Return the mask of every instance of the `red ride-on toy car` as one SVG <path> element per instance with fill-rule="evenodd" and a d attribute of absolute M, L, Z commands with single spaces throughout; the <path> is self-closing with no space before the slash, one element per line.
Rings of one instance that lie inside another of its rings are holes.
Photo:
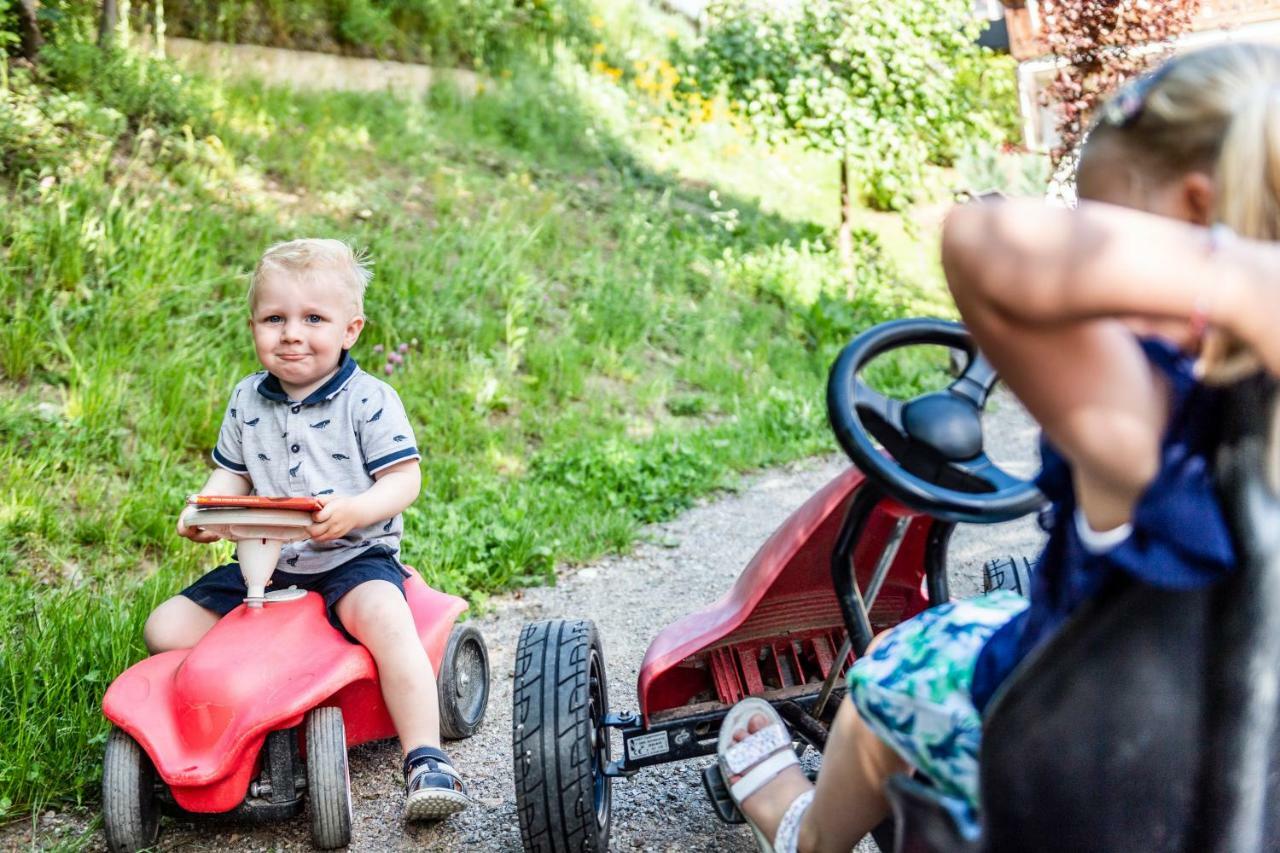
<path fill-rule="evenodd" d="M 375 664 L 367 650 L 346 640 L 328 621 L 321 596 L 293 588 L 264 592 L 283 541 L 304 537 L 312 508 L 307 499 L 197 498 L 186 520 L 235 540 L 250 597 L 217 623 L 193 649 L 158 653 L 128 668 L 107 689 L 102 710 L 113 724 L 104 755 L 103 808 L 105 835 L 112 851 L 137 851 L 156 843 L 162 811 L 186 817 L 219 816 L 237 819 L 278 819 L 297 814 L 309 800 L 313 843 L 324 850 L 347 845 L 351 834 L 351 794 L 347 766 L 347 747 L 396 735 L 380 692 Z M 463 599 L 431 590 L 414 571 L 404 587 L 421 641 L 438 676 L 442 736 L 456 739 L 472 735 L 482 720 L 488 700 L 489 676 L 486 646 L 477 627 L 455 621 L 469 607 Z"/>
<path fill-rule="evenodd" d="M 731 705 L 748 695 L 773 703 L 800 740 L 821 750 L 844 687 L 844 673 L 876 633 L 949 598 L 945 551 L 956 522 L 1002 522 L 1038 509 L 1043 499 L 1033 485 L 1003 472 L 984 454 L 980 413 L 998 378 L 959 324 L 936 320 L 909 320 L 883 324 L 856 338 L 837 358 L 828 383 L 828 411 L 837 439 L 856 464 L 816 493 L 767 540 L 723 599 L 666 627 L 650 644 L 638 678 L 639 713 L 610 712 L 604 658 L 595 626 L 589 621 L 546 621 L 525 626 L 518 645 L 513 696 L 514 766 L 518 810 L 524 848 L 531 851 L 598 851 L 608 848 L 613 780 L 655 765 L 714 753 L 720 724 Z M 944 345 L 967 354 L 967 365 L 945 390 L 904 402 L 881 396 L 858 377 L 869 361 L 895 348 L 922 344 Z M 703 775 L 715 811 L 725 820 L 740 820 L 714 765 Z M 623 753 L 612 755 L 611 732 L 619 732 Z"/>

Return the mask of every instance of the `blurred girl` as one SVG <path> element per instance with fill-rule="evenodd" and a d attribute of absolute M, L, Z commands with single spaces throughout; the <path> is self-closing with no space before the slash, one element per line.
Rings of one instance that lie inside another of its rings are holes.
<path fill-rule="evenodd" d="M 733 709 L 722 727 L 720 765 L 766 850 L 846 851 L 889 814 L 883 787 L 891 774 L 915 768 L 949 796 L 962 826 L 977 832 L 981 710 L 1020 660 L 1055 632 L 1088 598 L 1106 594 L 1108 579 L 1123 573 L 1155 586 L 1188 589 L 1209 585 L 1234 569 L 1235 553 L 1212 484 L 1210 455 L 1215 443 L 1215 390 L 1204 377 L 1232 378 L 1262 365 L 1280 375 L 1280 248 L 1269 242 L 1280 236 L 1280 49 L 1230 44 L 1178 57 L 1126 87 L 1102 109 L 1083 151 L 1078 171 L 1079 210 L 1065 211 L 1026 201 L 970 205 L 953 211 L 943 231 L 943 262 L 956 305 L 980 349 L 1043 428 L 1043 468 L 1037 482 L 1055 509 L 1029 603 L 1005 592 L 933 608 L 883 634 L 851 671 L 849 699 L 837 712 L 816 788 L 795 764 L 790 735 L 767 703 L 749 699 Z"/>

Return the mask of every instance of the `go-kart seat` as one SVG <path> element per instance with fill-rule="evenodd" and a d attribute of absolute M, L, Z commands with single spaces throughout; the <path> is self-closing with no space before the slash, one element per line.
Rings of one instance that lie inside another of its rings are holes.
<path fill-rule="evenodd" d="M 964 839 L 933 788 L 904 777 L 894 777 L 888 789 L 897 824 L 896 850 L 902 853 L 985 853 L 997 851 L 1280 851 L 1280 738 L 1275 738 L 1280 687 L 1280 506 L 1273 485 L 1265 482 L 1270 414 L 1275 395 L 1272 383 L 1258 379 L 1232 389 L 1224 436 L 1216 467 L 1220 490 L 1242 560 L 1238 573 L 1211 589 L 1189 592 L 1163 590 L 1128 581 L 1074 615 L 1058 633 L 1021 664 L 987 707 L 980 764 L 984 827 L 980 839 Z"/>

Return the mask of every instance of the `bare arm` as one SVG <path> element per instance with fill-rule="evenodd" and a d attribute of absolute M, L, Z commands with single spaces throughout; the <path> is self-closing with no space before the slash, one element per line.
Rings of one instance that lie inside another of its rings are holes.
<path fill-rule="evenodd" d="M 223 468 L 214 468 L 199 493 L 206 495 L 240 496 L 249 494 L 251 490 L 251 483 L 247 477 L 232 472 Z M 220 537 L 215 534 L 208 533 L 197 527 L 189 527 L 184 523 L 183 516 L 186 512 L 185 507 L 178 520 L 177 531 L 179 535 L 201 543 L 217 541 Z"/>
<path fill-rule="evenodd" d="M 1138 316 L 1186 320 L 1199 308 L 1207 311 L 1209 320 L 1247 340 L 1257 335 L 1255 308 L 1280 305 L 1258 289 L 1268 287 L 1280 263 L 1280 251 L 1273 245 L 1240 239 L 1213 252 L 1209 230 L 1129 209 L 1098 203 L 1083 203 L 1076 212 L 1033 202 L 1020 201 L 959 207 L 948 218 L 943 235 L 943 260 L 953 289 L 978 294 L 994 309 L 1029 326 L 1109 317 Z"/>
<path fill-rule="evenodd" d="M 1094 528 L 1112 527 L 1128 519 L 1134 501 L 1157 472 L 1160 438 L 1167 419 L 1167 394 L 1121 317 L 1137 317 L 1180 322 L 1183 329 L 1196 312 L 1254 346 L 1273 371 L 1280 363 L 1280 344 L 1265 332 L 1280 315 L 1280 288 L 1269 285 L 1267 271 L 1280 269 L 1280 250 L 1271 245 L 1240 240 L 1213 252 L 1207 230 L 1125 209 L 1089 203 L 1072 212 L 1025 201 L 957 208 L 948 219 L 943 235 L 943 263 L 955 301 L 979 346 L 1073 466 L 1080 503 Z"/>
<path fill-rule="evenodd" d="M 411 459 L 392 466 L 375 474 L 375 484 L 359 495 L 324 498 L 325 506 L 314 514 L 314 523 L 308 528 L 308 534 L 314 541 L 324 541 L 341 538 L 352 529 L 367 526 L 393 517 L 408 507 L 417 497 L 421 488 L 421 476 L 418 460 Z"/>

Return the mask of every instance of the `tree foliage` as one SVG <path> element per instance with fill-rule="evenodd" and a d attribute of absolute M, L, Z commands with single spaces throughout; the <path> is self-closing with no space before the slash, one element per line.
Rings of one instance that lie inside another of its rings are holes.
<path fill-rule="evenodd" d="M 113 0 L 41 0 L 39 13 L 50 41 L 93 41 L 103 30 L 108 37 L 116 27 L 106 19 L 116 6 L 136 31 L 168 28 L 168 34 L 199 39 L 317 50 L 343 54 L 476 67 L 502 66 L 532 57 L 545 57 L 554 43 L 566 42 L 584 48 L 590 31 L 588 0 L 287 0 L 166 0 L 132 0 L 132 15 L 126 13 L 130 3 Z M 19 0 L 0 0 L 0 48 L 15 53 L 19 44 Z"/>
<path fill-rule="evenodd" d="M 1057 130 L 1059 141 L 1051 153 L 1055 168 L 1071 155 L 1081 140 L 1093 109 L 1103 97 L 1129 78 L 1143 71 L 1166 56 L 1176 38 L 1189 31 L 1201 5 L 1200 0 L 1145 0 L 1141 2 L 1109 0 L 1041 0 L 1040 12 L 1046 43 L 1052 55 L 1061 61 L 1058 73 L 1044 91 L 1046 103 L 1057 105 Z"/>
<path fill-rule="evenodd" d="M 586 39 L 588 11 L 586 0 L 290 0 L 225 0 L 216 4 L 197 0 L 170 0 L 167 6 L 173 33 L 197 38 L 325 50 L 359 55 L 474 66 L 503 65 L 518 57 L 543 54 L 557 41 L 582 42 Z"/>
<path fill-rule="evenodd" d="M 709 25 L 695 50 L 687 58 L 687 76 L 703 96 L 722 92 L 755 129 L 771 140 L 791 138 L 846 159 L 854 173 L 855 189 L 869 204 L 886 209 L 903 208 L 920 189 L 925 163 L 951 164 L 966 139 L 998 136 L 996 112 L 1009 109 L 1012 77 L 997 82 L 987 68 L 990 53 L 976 44 L 978 25 L 966 0 L 878 0 L 807 0 L 803 3 L 773 4 L 720 0 L 709 9 Z"/>

